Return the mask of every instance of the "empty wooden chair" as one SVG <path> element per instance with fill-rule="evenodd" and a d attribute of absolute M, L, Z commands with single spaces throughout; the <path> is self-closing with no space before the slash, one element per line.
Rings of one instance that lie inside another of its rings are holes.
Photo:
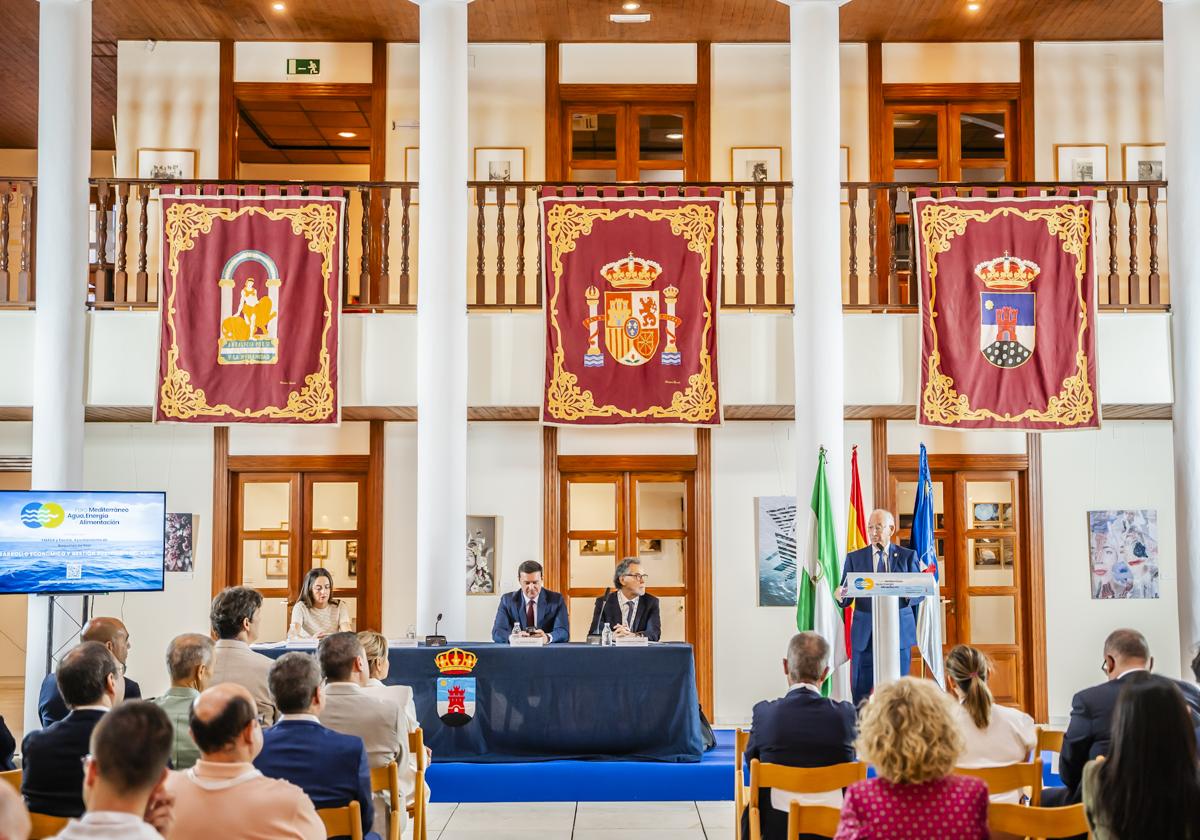
<path fill-rule="evenodd" d="M 824 793 L 841 789 L 866 778 L 867 766 L 860 762 L 851 762 L 823 767 L 802 768 L 766 763 L 753 759 L 750 764 L 749 799 L 750 814 L 749 821 L 751 840 L 761 840 L 762 835 L 761 824 L 760 791 L 763 787 L 801 794 Z"/>
<path fill-rule="evenodd" d="M 397 762 L 393 761 L 384 767 L 372 768 L 370 772 L 372 793 L 383 792 L 388 792 L 388 807 L 387 811 L 388 827 L 387 840 L 399 840 L 403 818 L 400 807 L 399 771 Z"/>
<path fill-rule="evenodd" d="M 346 806 L 335 808 L 318 809 L 317 813 L 325 826 L 327 838 L 348 836 L 353 840 L 363 840 L 363 833 L 359 802 L 353 801 Z"/>
<path fill-rule="evenodd" d="M 744 757 L 750 734 L 748 731 L 738 728 L 735 732 L 735 757 L 734 768 L 735 772 L 734 825 L 734 840 L 740 840 L 740 823 L 742 812 L 746 805 L 744 767 Z"/>
<path fill-rule="evenodd" d="M 409 733 L 409 753 L 416 758 L 416 770 L 413 803 L 407 806 L 407 813 L 413 823 L 413 840 L 427 840 L 427 827 L 425 775 L 427 764 L 427 759 L 423 739 L 423 732 L 421 728 L 417 728 L 414 732 Z"/>
<path fill-rule="evenodd" d="M 954 768 L 955 775 L 971 776 L 983 780 L 988 788 L 989 796 L 1019 790 L 1029 789 L 1029 805 L 1039 806 L 1043 776 L 1043 762 L 1039 757 L 1033 761 L 1017 763 L 987 768 Z"/>
<path fill-rule="evenodd" d="M 16 791 L 20 792 L 22 777 L 22 770 L 18 769 L 9 771 L 0 771 L 0 780 L 11 785 Z"/>
<path fill-rule="evenodd" d="M 840 818 L 840 810 L 834 807 L 817 805 L 803 805 L 797 802 L 792 802 L 789 809 L 787 836 L 788 840 L 797 840 L 801 834 L 815 835 L 832 838 L 836 834 Z"/>
<path fill-rule="evenodd" d="M 988 820 L 989 830 L 994 833 L 1004 832 L 1018 837 L 1039 838 L 1067 838 L 1088 833 L 1088 826 L 1082 803 L 1063 807 L 1047 808 L 1005 804 L 993 804 L 989 806 Z"/>
<path fill-rule="evenodd" d="M 55 836 L 63 830 L 69 822 L 69 818 L 30 812 L 31 826 L 30 840 L 41 840 Z"/>

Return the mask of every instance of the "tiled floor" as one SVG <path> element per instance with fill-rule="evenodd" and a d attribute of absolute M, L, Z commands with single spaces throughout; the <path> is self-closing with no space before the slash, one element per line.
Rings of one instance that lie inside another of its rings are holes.
<path fill-rule="evenodd" d="M 428 840 L 526 840 L 535 834 L 541 840 L 721 840 L 731 836 L 733 829 L 733 802 L 668 802 L 492 803 L 432 804 L 429 809 Z M 412 838 L 411 829 L 403 835 L 408 840 Z"/>

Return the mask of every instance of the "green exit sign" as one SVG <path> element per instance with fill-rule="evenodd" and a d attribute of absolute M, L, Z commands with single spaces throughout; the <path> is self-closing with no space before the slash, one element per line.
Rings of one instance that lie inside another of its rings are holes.
<path fill-rule="evenodd" d="M 287 59 L 287 75 L 319 75 L 320 71 L 320 60 L 308 58 Z"/>

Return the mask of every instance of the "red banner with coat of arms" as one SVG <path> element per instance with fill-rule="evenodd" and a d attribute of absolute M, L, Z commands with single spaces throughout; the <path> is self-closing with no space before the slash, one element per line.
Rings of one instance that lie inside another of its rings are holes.
<path fill-rule="evenodd" d="M 162 200 L 162 253 L 159 370 L 154 420 L 162 422 L 332 424 L 339 422 L 338 379 L 338 336 L 341 290 L 343 197 L 163 195 Z"/>
<path fill-rule="evenodd" d="M 982 429 L 1054 430 L 1096 428 L 1100 423 L 1096 367 L 1093 199 L 1089 197 L 995 198 L 921 198 L 913 201 L 922 326 L 919 423 L 930 426 Z"/>
<path fill-rule="evenodd" d="M 717 371 L 717 278 L 720 267 L 720 198 L 696 196 L 675 198 L 545 197 L 541 203 L 546 292 L 547 346 L 543 422 L 576 425 L 659 424 L 720 425 L 721 419 Z"/>

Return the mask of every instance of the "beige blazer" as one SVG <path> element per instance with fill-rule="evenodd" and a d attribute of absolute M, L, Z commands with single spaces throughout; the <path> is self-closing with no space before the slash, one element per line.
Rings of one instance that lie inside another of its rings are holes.
<path fill-rule="evenodd" d="M 406 732 L 412 732 L 421 727 L 416 715 L 413 688 L 403 685 L 386 685 L 378 680 L 372 679 L 367 687 L 360 689 L 364 694 L 396 703 L 403 711 L 407 728 Z M 416 756 L 408 753 L 408 762 L 400 764 L 400 785 L 405 794 L 407 804 L 411 804 L 416 784 Z M 427 803 L 430 797 L 429 786 L 426 782 L 425 790 Z"/>
<path fill-rule="evenodd" d="M 260 713 L 273 723 L 277 717 L 277 711 L 268 684 L 268 674 L 274 660 L 253 650 L 244 642 L 234 639 L 222 639 L 215 643 L 211 685 L 228 682 L 243 686 L 252 694 Z"/>

